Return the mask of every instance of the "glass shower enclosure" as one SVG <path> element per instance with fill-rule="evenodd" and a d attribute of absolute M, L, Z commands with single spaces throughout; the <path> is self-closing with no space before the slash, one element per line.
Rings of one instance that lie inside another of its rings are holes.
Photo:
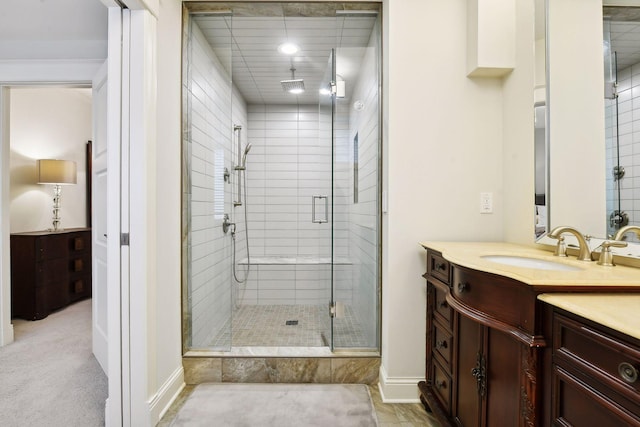
<path fill-rule="evenodd" d="M 183 37 L 183 209 L 183 351 L 199 350 L 228 352 L 238 347 L 327 347 L 331 350 L 379 351 L 380 317 L 380 29 L 379 3 L 340 3 L 344 9 L 330 11 L 316 3 L 248 3 L 234 2 L 185 13 Z M 283 60 L 274 48 L 284 35 L 301 45 L 301 54 Z M 287 94 L 283 80 L 303 80 L 304 94 Z"/>

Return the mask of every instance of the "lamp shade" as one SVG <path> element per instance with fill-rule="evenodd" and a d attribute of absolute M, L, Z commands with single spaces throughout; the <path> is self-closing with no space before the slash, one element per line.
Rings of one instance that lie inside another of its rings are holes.
<path fill-rule="evenodd" d="M 77 169 L 75 161 L 64 160 L 42 159 L 37 161 L 37 165 L 38 183 L 43 184 L 77 184 Z"/>

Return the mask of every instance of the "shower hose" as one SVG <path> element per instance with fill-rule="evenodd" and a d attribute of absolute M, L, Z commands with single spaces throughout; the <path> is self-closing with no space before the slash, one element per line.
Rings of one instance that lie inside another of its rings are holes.
<path fill-rule="evenodd" d="M 246 283 L 251 267 L 249 246 L 248 231 L 247 199 L 246 178 L 246 171 L 242 171 L 242 175 L 244 191 L 244 195 L 243 199 L 244 205 L 244 214 L 245 236 L 245 240 L 247 256 L 247 268 L 245 276 L 241 281 L 239 278 L 236 269 L 237 264 L 236 263 L 236 239 L 235 226 L 231 233 L 233 246 L 232 258 L 233 270 L 234 279 L 240 284 Z"/>

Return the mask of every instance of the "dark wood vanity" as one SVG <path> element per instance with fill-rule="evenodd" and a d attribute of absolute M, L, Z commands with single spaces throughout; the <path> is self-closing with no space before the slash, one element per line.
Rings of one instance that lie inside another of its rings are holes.
<path fill-rule="evenodd" d="M 563 290 L 562 286 L 538 287 L 507 277 L 457 265 L 444 258 L 440 252 L 427 248 L 427 270 L 424 276 L 427 282 L 426 357 L 426 380 L 419 383 L 420 399 L 444 426 L 541 426 L 554 425 L 597 426 L 640 425 L 640 380 L 629 382 L 640 367 L 640 341 L 571 314 L 538 300 L 538 295 L 544 292 L 558 292 Z M 598 292 L 592 287 L 573 286 L 570 290 L 580 292 Z M 626 381 L 617 370 L 624 362 L 627 376 Z M 626 291 L 637 292 L 640 288 L 626 287 Z M 613 286 L 609 291 L 621 290 Z"/>

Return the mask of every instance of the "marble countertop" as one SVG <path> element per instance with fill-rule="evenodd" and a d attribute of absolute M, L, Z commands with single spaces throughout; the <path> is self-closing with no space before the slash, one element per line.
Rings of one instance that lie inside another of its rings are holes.
<path fill-rule="evenodd" d="M 562 309 L 598 323 L 640 340 L 640 294 L 616 294 L 596 293 L 576 294 L 551 293 L 538 295 L 538 299 Z"/>
<path fill-rule="evenodd" d="M 442 253 L 443 257 L 450 262 L 464 267 L 508 277 L 536 287 L 553 286 L 578 286 L 582 287 L 597 286 L 636 287 L 640 288 L 640 269 L 619 265 L 612 267 L 601 266 L 594 262 L 578 261 L 574 255 L 564 258 L 554 256 L 552 252 L 530 247 L 515 244 L 500 242 L 455 242 L 427 241 L 420 243 L 423 247 L 432 249 Z M 491 261 L 482 256 L 497 255 L 531 257 L 579 268 L 575 271 L 567 271 L 547 270 L 508 265 Z"/>

